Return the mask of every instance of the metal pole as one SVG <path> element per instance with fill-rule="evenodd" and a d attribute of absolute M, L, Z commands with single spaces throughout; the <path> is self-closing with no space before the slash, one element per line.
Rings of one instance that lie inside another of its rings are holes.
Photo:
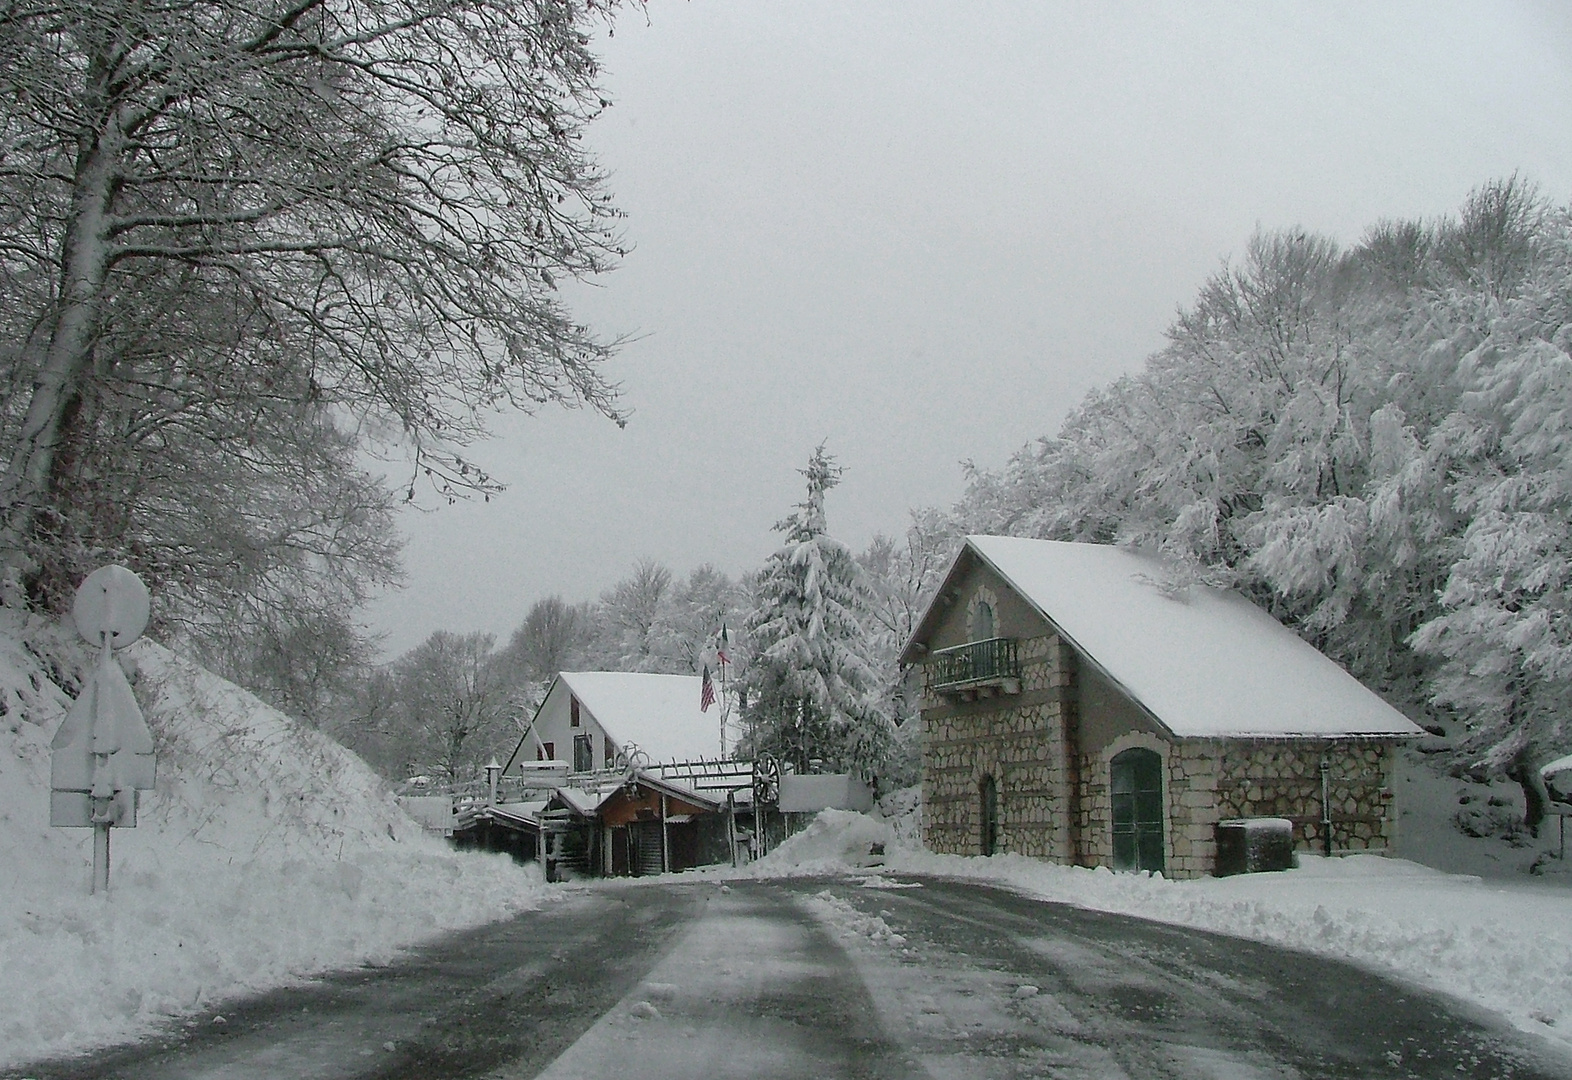
<path fill-rule="evenodd" d="M 1324 852 L 1329 857 L 1333 855 L 1332 814 L 1330 799 L 1330 761 L 1324 756 L 1319 765 L 1321 778 L 1323 815 L 1322 816 Z"/>
<path fill-rule="evenodd" d="M 109 767 L 109 755 L 98 753 L 98 741 L 103 734 L 99 729 L 103 719 L 100 714 L 102 697 L 96 686 L 92 692 L 91 728 L 88 735 L 88 745 L 93 750 L 94 773 L 89 802 L 94 820 L 93 879 L 90 894 L 107 893 L 109 884 L 109 840 L 108 801 L 100 797 L 108 788 L 101 785 Z M 112 653 L 109 631 L 100 632 L 100 665 L 107 664 Z"/>
<path fill-rule="evenodd" d="M 733 869 L 738 865 L 736 822 L 735 791 L 727 791 L 727 828 L 729 852 Z"/>
<path fill-rule="evenodd" d="M 93 870 L 92 893 L 107 892 L 109 885 L 109 844 L 110 824 L 105 823 L 94 823 Z"/>
<path fill-rule="evenodd" d="M 662 844 L 662 872 L 670 872 L 669 835 L 667 822 L 668 810 L 667 795 L 663 792 L 661 796 L 661 822 Z"/>

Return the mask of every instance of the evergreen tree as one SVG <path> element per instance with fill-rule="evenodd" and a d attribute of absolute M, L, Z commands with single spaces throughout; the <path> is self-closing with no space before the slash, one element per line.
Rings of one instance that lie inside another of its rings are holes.
<path fill-rule="evenodd" d="M 804 772 L 817 760 L 827 771 L 855 771 L 871 777 L 881 765 L 891 743 L 892 725 L 878 705 L 880 685 L 869 661 L 865 626 L 870 594 L 861 569 L 849 549 L 828 535 L 824 498 L 843 473 L 821 443 L 802 472 L 807 481 L 807 500 L 775 528 L 785 535 L 785 545 L 771 556 L 755 582 L 756 605 L 747 622 L 753 651 L 746 682 L 745 724 L 750 732 L 754 750 L 770 752 Z"/>

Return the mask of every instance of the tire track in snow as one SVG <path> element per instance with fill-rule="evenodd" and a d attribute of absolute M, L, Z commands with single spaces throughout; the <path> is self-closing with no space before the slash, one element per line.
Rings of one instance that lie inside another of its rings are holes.
<path fill-rule="evenodd" d="M 715 888 L 701 916 L 678 939 L 644 979 L 543 1071 L 500 1069 L 487 1080 L 594 1080 L 636 1074 L 642 1080 L 771 1080 L 891 1079 L 911 1076 L 918 1066 L 885 1038 L 875 1010 L 852 963 L 787 890 L 770 884 Z"/>
<path fill-rule="evenodd" d="M 1337 961 L 1206 932 L 1047 903 L 969 882 L 921 879 L 922 889 L 867 888 L 844 879 L 831 885 L 797 884 L 807 904 L 850 948 L 891 1037 L 907 1044 L 930 1077 L 1182 1078 L 1186 1080 L 1371 1080 L 1443 1076 L 1498 1080 L 1552 1080 L 1570 1073 L 1554 1051 L 1478 1010 Z"/>

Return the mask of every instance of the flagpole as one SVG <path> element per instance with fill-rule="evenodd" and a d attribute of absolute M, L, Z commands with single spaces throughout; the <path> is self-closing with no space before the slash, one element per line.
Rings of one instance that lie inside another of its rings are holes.
<path fill-rule="evenodd" d="M 720 703 L 720 755 L 723 759 L 727 757 L 727 731 L 730 703 L 728 696 L 726 670 L 728 665 L 724 662 L 718 662 L 721 686 Z"/>
<path fill-rule="evenodd" d="M 721 691 L 720 730 L 720 750 L 722 759 L 727 756 L 727 729 L 729 717 L 730 701 L 727 683 L 727 673 L 730 662 L 728 652 L 729 642 L 724 622 L 722 622 L 717 649 L 717 665 L 720 673 Z"/>

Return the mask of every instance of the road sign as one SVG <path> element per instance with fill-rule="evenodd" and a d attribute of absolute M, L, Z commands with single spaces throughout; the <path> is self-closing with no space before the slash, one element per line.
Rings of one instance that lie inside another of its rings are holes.
<path fill-rule="evenodd" d="M 108 831 L 111 826 L 135 827 L 137 791 L 154 788 L 156 773 L 153 739 L 130 686 L 113 653 L 136 640 L 146 627 L 151 607 L 147 588 L 133 572 L 121 566 L 108 566 L 94 572 L 81 584 L 72 611 L 79 633 L 100 650 L 97 662 L 52 741 L 50 821 L 53 826 L 95 828 L 94 891 L 108 888 Z"/>
<path fill-rule="evenodd" d="M 122 566 L 113 565 L 103 567 L 89 575 L 78 589 L 73 606 L 73 618 L 82 637 L 95 646 L 100 646 L 104 635 L 109 634 L 109 644 L 117 649 L 126 647 L 140 637 L 146 626 L 150 615 L 150 597 L 146 586 L 134 572 Z"/>

